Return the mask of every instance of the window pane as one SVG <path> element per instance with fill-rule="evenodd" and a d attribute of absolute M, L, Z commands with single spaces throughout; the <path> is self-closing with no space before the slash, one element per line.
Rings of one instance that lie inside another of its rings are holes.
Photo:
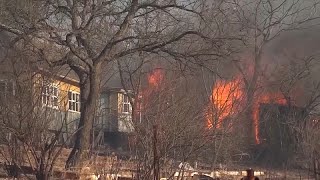
<path fill-rule="evenodd" d="M 78 111 L 78 103 L 75 102 L 74 105 L 75 106 L 74 110 L 77 111 Z"/>
<path fill-rule="evenodd" d="M 72 110 L 72 103 L 73 102 L 69 101 L 69 110 Z"/>
<path fill-rule="evenodd" d="M 59 98 L 55 97 L 53 99 L 53 104 L 54 106 L 58 106 L 58 99 Z"/>
<path fill-rule="evenodd" d="M 123 104 L 123 112 L 129 112 L 129 104 Z"/>
<path fill-rule="evenodd" d="M 68 92 L 69 100 L 69 110 L 76 111 L 80 111 L 80 107 L 79 98 L 80 97 L 78 93 L 74 93 L 70 91 Z"/>

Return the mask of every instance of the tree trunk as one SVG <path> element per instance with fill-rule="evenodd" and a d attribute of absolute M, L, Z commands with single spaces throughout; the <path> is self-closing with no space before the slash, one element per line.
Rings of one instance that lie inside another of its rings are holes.
<path fill-rule="evenodd" d="M 50 178 L 50 173 L 49 173 L 45 171 L 39 171 L 41 172 L 37 172 L 36 175 L 36 179 L 39 180 L 49 180 Z"/>
<path fill-rule="evenodd" d="M 80 99 L 81 105 L 80 112 L 81 110 L 80 120 L 77 132 L 74 146 L 70 154 L 66 163 L 66 168 L 81 166 L 83 161 L 90 159 L 90 136 L 92 129 L 99 96 L 100 90 L 101 68 L 101 63 L 97 63 L 99 64 L 95 64 L 88 74 L 79 74 L 80 80 Z"/>

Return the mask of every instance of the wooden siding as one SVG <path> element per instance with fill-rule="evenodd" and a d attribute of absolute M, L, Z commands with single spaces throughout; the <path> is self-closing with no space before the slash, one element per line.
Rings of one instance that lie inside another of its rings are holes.
<path fill-rule="evenodd" d="M 48 78 L 45 76 L 41 74 L 35 74 L 33 79 L 34 85 L 34 96 L 41 96 L 41 91 L 39 91 L 39 87 L 43 87 L 43 82 L 46 80 L 51 81 L 51 85 L 52 84 L 58 87 L 58 109 L 62 111 L 68 111 L 69 107 L 68 104 L 69 99 L 68 96 L 68 92 L 70 91 L 81 94 L 80 93 L 80 87 L 75 85 L 76 84 L 71 84 L 67 82 L 63 81 L 63 79 L 59 78 Z"/>
<path fill-rule="evenodd" d="M 80 117 L 80 112 L 70 111 L 69 108 L 69 101 L 68 92 L 71 91 L 80 94 L 80 88 L 74 84 L 70 84 L 69 82 L 65 82 L 60 79 L 56 79 L 50 78 L 48 85 L 51 84 L 58 88 L 58 108 L 44 107 L 42 106 L 42 111 L 46 112 L 47 116 L 51 117 L 45 117 L 51 119 L 50 124 L 50 128 L 53 130 L 61 130 L 65 133 L 63 135 L 65 140 L 70 138 L 68 137 L 75 132 L 77 128 Z M 48 80 L 45 75 L 39 74 L 35 74 L 33 80 L 33 101 L 38 101 L 37 104 L 42 105 L 41 98 L 42 93 L 41 90 L 43 87 L 44 80 Z"/>

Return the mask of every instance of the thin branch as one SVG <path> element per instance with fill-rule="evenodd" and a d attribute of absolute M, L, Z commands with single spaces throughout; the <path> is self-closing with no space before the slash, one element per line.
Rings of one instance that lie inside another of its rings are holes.
<path fill-rule="evenodd" d="M 0 29 L 1 29 L 14 34 L 17 35 L 23 35 L 23 32 L 17 29 L 7 26 L 4 24 L 0 23 Z"/>
<path fill-rule="evenodd" d="M 122 36 L 124 36 L 128 29 L 129 25 L 131 21 L 134 17 L 135 12 L 136 14 L 138 4 L 138 0 L 132 0 L 131 6 L 130 7 L 130 11 L 129 9 L 128 13 L 123 22 L 120 26 L 119 30 L 117 31 L 111 40 L 103 49 L 95 59 L 94 57 L 94 61 L 101 61 L 102 59 L 114 45 L 114 42 L 118 41 Z"/>

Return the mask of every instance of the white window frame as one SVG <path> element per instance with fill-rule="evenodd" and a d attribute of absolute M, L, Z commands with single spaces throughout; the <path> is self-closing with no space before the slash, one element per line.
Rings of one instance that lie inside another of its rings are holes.
<path fill-rule="evenodd" d="M 81 103 L 80 102 L 80 93 L 78 92 L 72 91 L 68 91 L 68 110 L 74 112 L 80 112 Z M 72 106 L 70 105 L 73 104 Z M 76 108 L 73 108 L 74 107 Z"/>
<path fill-rule="evenodd" d="M 131 114 L 132 110 L 132 108 L 131 104 L 129 100 L 129 98 L 127 94 L 122 94 L 121 110 L 122 113 L 125 114 Z M 126 107 L 127 105 L 127 109 Z"/>
<path fill-rule="evenodd" d="M 41 96 L 41 102 L 42 106 L 46 107 L 57 108 L 59 107 L 59 86 L 57 84 L 51 83 L 46 83 L 48 84 L 43 83 L 42 87 Z"/>

